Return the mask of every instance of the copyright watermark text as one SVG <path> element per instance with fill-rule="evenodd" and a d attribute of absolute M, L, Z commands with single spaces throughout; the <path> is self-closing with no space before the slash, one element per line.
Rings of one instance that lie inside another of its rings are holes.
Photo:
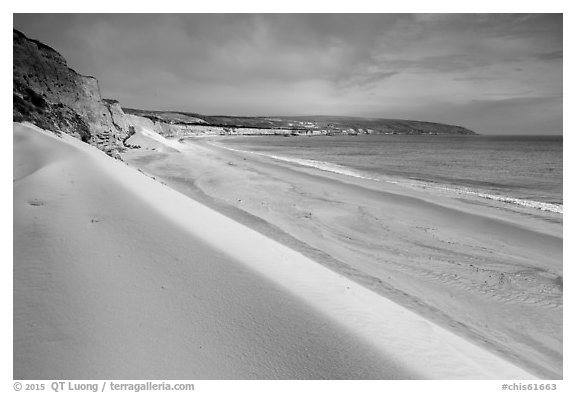
<path fill-rule="evenodd" d="M 556 384 L 552 383 L 506 383 L 501 385 L 501 390 L 506 391 L 506 390 L 511 391 L 553 391 L 557 389 Z"/>
<path fill-rule="evenodd" d="M 56 393 L 65 392 L 91 392 L 95 393 L 100 392 L 134 392 L 136 393 L 150 391 L 194 391 L 194 383 L 188 383 L 146 382 L 131 383 L 109 382 L 84 382 L 62 381 L 54 381 L 47 383 L 26 383 L 16 382 L 12 385 L 15 391 L 25 391 L 29 392 L 34 391 L 52 391 Z"/>

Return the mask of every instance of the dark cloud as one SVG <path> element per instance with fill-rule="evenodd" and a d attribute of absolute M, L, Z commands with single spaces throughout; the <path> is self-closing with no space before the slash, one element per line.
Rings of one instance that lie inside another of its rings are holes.
<path fill-rule="evenodd" d="M 562 14 L 533 15 L 417 14 L 153 14 L 115 15 L 93 14 L 14 14 L 14 26 L 29 36 L 40 40 L 60 51 L 78 71 L 98 77 L 104 95 L 120 99 L 127 106 L 215 113 L 267 115 L 282 114 L 334 114 L 359 115 L 368 113 L 392 117 L 439 118 L 449 122 L 455 108 L 464 103 L 488 116 L 489 105 L 481 100 L 491 94 L 508 94 L 512 97 L 519 92 L 529 92 L 518 105 L 533 108 L 551 103 L 529 101 L 534 97 L 559 96 L 562 91 Z M 501 122 L 522 124 L 522 118 L 502 117 Z M 470 111 L 464 110 L 471 120 L 478 118 Z M 491 131 L 479 125 L 478 131 Z"/>
<path fill-rule="evenodd" d="M 525 90 L 527 91 L 515 92 L 501 92 L 485 93 L 484 96 L 493 97 L 506 97 L 517 98 L 519 97 L 525 100 L 535 99 L 534 98 L 529 96 L 535 92 L 532 90 Z M 482 101 L 480 100 L 476 100 L 473 102 Z"/>
<path fill-rule="evenodd" d="M 437 72 L 442 73 L 451 73 L 467 71 L 477 67 L 487 65 L 468 54 L 456 53 L 458 54 L 439 55 L 429 56 L 412 59 L 401 59 L 391 60 L 387 62 L 391 66 L 405 70 L 415 72 L 433 73 Z"/>
<path fill-rule="evenodd" d="M 484 82 L 497 80 L 498 79 L 494 77 L 482 76 L 475 75 L 471 75 L 469 76 L 468 76 L 453 78 L 454 81 L 460 81 L 467 82 L 480 83 Z"/>
<path fill-rule="evenodd" d="M 554 50 L 556 51 L 547 52 L 536 55 L 538 59 L 547 61 L 548 60 L 559 60 L 563 59 L 563 50 Z"/>
<path fill-rule="evenodd" d="M 360 75 L 356 77 L 351 78 L 346 84 L 349 86 L 367 87 L 371 87 L 380 82 L 387 79 L 392 77 L 399 73 L 395 71 L 384 72 L 386 71 L 377 71 L 369 74 Z"/>
<path fill-rule="evenodd" d="M 471 104 L 478 108 L 493 109 L 505 110 L 510 107 L 522 107 L 537 106 L 541 104 L 554 104 L 563 99 L 557 96 L 555 97 L 518 97 L 498 99 L 482 99 L 472 100 Z"/>

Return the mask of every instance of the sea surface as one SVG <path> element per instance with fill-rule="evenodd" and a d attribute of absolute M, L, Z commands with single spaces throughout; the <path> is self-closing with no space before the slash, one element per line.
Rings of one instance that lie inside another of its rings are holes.
<path fill-rule="evenodd" d="M 249 151 L 286 161 L 351 176 L 410 185 L 422 185 L 528 207 L 558 213 L 563 213 L 563 136 L 419 136 L 397 135 L 365 135 L 361 136 L 346 136 L 284 137 L 280 136 L 248 137 L 229 137 L 218 140 L 219 144 L 235 150 Z"/>

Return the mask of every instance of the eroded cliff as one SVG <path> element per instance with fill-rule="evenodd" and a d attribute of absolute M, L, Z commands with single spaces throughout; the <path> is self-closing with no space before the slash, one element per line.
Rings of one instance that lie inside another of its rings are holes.
<path fill-rule="evenodd" d="M 102 99 L 97 81 L 94 77 L 81 75 L 69 67 L 63 56 L 53 49 L 38 41 L 27 38 L 23 33 L 13 29 L 13 121 L 28 121 L 48 130 L 68 133 L 97 146 L 112 156 L 123 148 L 122 140 L 127 136 L 129 129 L 124 119 L 124 113 L 116 101 Z"/>
<path fill-rule="evenodd" d="M 313 116 L 305 117 L 259 117 L 209 116 L 180 112 L 152 111 L 122 108 L 117 100 L 102 98 L 97 80 L 93 77 L 82 75 L 70 68 L 62 55 L 43 43 L 26 37 L 23 33 L 13 29 L 13 120 L 17 122 L 28 121 L 48 130 L 68 133 L 94 145 L 113 157 L 119 157 L 118 153 L 129 147 L 124 143 L 137 127 L 148 129 L 167 137 L 178 138 L 201 135 L 342 135 L 375 134 L 436 134 L 469 135 L 475 133 L 459 126 L 409 120 L 369 119 L 346 117 Z"/>

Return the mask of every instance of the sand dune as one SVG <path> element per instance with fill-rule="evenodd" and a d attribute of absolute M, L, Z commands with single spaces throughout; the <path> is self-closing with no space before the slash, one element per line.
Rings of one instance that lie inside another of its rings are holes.
<path fill-rule="evenodd" d="M 329 378 L 531 379 L 533 375 L 294 251 L 177 192 L 67 135 L 58 137 L 29 125 L 14 124 L 14 379 L 114 379 Z"/>
<path fill-rule="evenodd" d="M 563 358 L 562 313 L 563 306 L 562 281 L 562 217 L 548 212 L 520 210 L 483 201 L 465 200 L 452 195 L 340 175 L 252 153 L 220 148 L 223 138 L 215 138 L 216 143 L 203 139 L 192 139 L 181 145 L 179 154 L 159 153 L 145 149 L 124 154 L 126 161 L 165 182 L 174 188 L 256 230 L 306 255 L 334 271 L 505 358 L 544 378 L 561 378 Z"/>

